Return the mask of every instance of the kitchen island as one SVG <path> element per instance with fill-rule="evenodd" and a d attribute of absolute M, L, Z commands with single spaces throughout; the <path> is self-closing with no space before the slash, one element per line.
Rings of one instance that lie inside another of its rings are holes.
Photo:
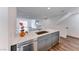
<path fill-rule="evenodd" d="M 56 44 L 59 42 L 59 31 L 58 30 L 52 30 L 52 29 L 42 29 L 42 30 L 36 30 L 36 31 L 29 32 L 26 36 L 22 38 L 18 36 L 18 37 L 16 37 L 16 39 L 13 41 L 13 43 L 11 44 L 11 46 L 13 50 L 13 45 L 18 45 L 19 47 L 16 47 L 16 52 L 18 50 L 20 51 L 21 50 L 21 51 L 24 51 L 26 49 L 26 52 L 27 50 L 29 51 L 29 50 L 33 50 L 33 51 L 47 51 L 50 47 L 54 46 Z M 47 33 L 45 33 L 38 35 L 37 32 L 41 32 L 41 31 L 47 31 Z M 23 45 L 25 42 L 28 42 L 28 43 L 26 43 L 25 45 Z M 30 46 L 26 48 L 25 45 L 27 46 L 28 45 Z M 23 47 L 25 47 L 24 50 L 23 50 Z M 29 48 L 28 50 L 27 48 Z M 31 45 L 30 44 L 31 44 Z M 23 46 L 22 45 L 23 45 Z M 18 48 L 18 49 L 17 49 Z"/>

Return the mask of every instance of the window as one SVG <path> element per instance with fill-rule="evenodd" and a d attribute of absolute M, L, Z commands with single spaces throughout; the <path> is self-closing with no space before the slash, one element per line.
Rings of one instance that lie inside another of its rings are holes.
<path fill-rule="evenodd" d="M 16 33 L 19 33 L 21 29 L 21 25 L 20 27 L 19 23 L 22 22 L 24 27 L 24 31 L 30 31 L 37 28 L 36 24 L 36 20 L 34 19 L 29 19 L 21 18 L 17 18 L 17 22 L 16 29 Z"/>

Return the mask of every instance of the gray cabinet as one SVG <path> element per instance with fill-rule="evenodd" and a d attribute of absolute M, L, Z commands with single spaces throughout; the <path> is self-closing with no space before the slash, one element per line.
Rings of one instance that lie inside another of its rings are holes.
<path fill-rule="evenodd" d="M 51 44 L 50 45 L 51 41 L 51 39 L 50 41 L 48 35 L 44 35 L 46 36 L 39 37 L 37 43 L 37 49 L 40 51 L 44 51 L 48 50 L 48 49 Z"/>
<path fill-rule="evenodd" d="M 26 41 L 19 43 L 16 44 L 11 46 L 11 51 L 34 51 L 33 41 L 29 40 L 27 41 Z"/>
<path fill-rule="evenodd" d="M 52 46 L 59 42 L 59 32 L 54 32 L 56 33 L 51 33 L 50 37 L 51 39 L 51 46 Z"/>
<path fill-rule="evenodd" d="M 28 44 L 30 45 L 24 46 L 22 47 L 22 51 L 33 51 L 33 44 Z"/>
<path fill-rule="evenodd" d="M 56 43 L 58 43 L 59 39 L 59 32 L 57 32 L 49 34 L 39 37 L 37 41 L 37 50 L 40 51 L 46 51 Z"/>
<path fill-rule="evenodd" d="M 18 45 L 20 51 L 33 51 L 34 50 L 33 47 L 33 43 L 30 39 L 29 41 L 25 41 L 21 43 L 19 43 L 19 47 Z"/>

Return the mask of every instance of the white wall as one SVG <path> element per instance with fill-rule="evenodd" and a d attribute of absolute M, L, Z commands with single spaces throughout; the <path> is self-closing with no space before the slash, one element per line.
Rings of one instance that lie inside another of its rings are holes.
<path fill-rule="evenodd" d="M 66 38 L 67 34 L 68 35 L 79 38 L 79 14 L 74 14 L 72 15 L 67 18 L 62 22 L 59 24 L 58 25 L 59 29 L 61 33 L 61 36 L 65 38 Z M 65 28 L 68 27 L 68 29 Z"/>
<path fill-rule="evenodd" d="M 15 39 L 15 35 L 16 25 L 16 8 L 12 8 L 4 7 L 0 7 L 0 52 L 2 50 L 7 51 L 5 50 L 10 50 L 10 43 L 13 42 L 11 41 Z"/>
<path fill-rule="evenodd" d="M 79 14 L 75 14 L 71 16 L 66 20 L 68 21 L 65 21 L 65 23 L 67 26 L 68 27 L 67 34 L 68 35 L 72 36 L 77 37 L 79 38 Z"/>
<path fill-rule="evenodd" d="M 3 50 L 8 50 L 8 7 L 0 7 L 0 51 Z"/>
<path fill-rule="evenodd" d="M 54 29 L 58 29 L 60 32 L 60 36 L 64 37 L 65 39 L 67 35 L 74 36 L 74 37 L 78 37 L 79 39 L 79 14 L 74 14 L 68 17 L 63 21 L 58 24 L 55 23 L 58 22 L 58 21 L 54 19 L 44 20 L 43 23 L 43 27 L 51 28 Z M 61 20 L 60 18 L 59 20 Z M 67 28 L 68 26 L 68 30 Z"/>
<path fill-rule="evenodd" d="M 53 19 L 41 20 L 42 21 L 42 25 L 44 26 L 41 27 L 46 29 L 47 28 L 53 29 L 51 30 L 55 29 L 60 31 L 60 36 L 66 38 L 67 32 L 66 28 L 65 30 L 66 25 L 64 23 L 60 24 L 57 25 L 58 19 L 60 18 L 56 19 Z"/>
<path fill-rule="evenodd" d="M 52 19 L 46 19 L 48 20 L 42 19 L 44 20 L 39 20 L 41 21 L 43 26 L 41 27 L 44 28 L 49 28 L 54 29 L 56 25 L 56 20 Z"/>
<path fill-rule="evenodd" d="M 66 38 L 67 36 L 67 28 L 66 30 L 67 25 L 63 22 L 59 24 L 56 24 L 55 28 L 59 30 L 60 32 L 60 36 Z"/>
<path fill-rule="evenodd" d="M 14 7 L 9 7 L 8 10 L 8 21 L 9 21 L 8 25 L 9 31 L 8 29 L 9 41 L 8 44 L 9 42 L 9 49 L 10 51 L 10 46 L 13 41 L 15 40 L 16 36 L 16 8 Z"/>

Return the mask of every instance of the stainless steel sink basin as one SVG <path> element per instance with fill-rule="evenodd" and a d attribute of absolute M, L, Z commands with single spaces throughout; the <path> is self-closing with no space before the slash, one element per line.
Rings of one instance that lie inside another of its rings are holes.
<path fill-rule="evenodd" d="M 40 31 L 35 33 L 38 35 L 44 34 L 49 32 L 47 31 Z"/>

